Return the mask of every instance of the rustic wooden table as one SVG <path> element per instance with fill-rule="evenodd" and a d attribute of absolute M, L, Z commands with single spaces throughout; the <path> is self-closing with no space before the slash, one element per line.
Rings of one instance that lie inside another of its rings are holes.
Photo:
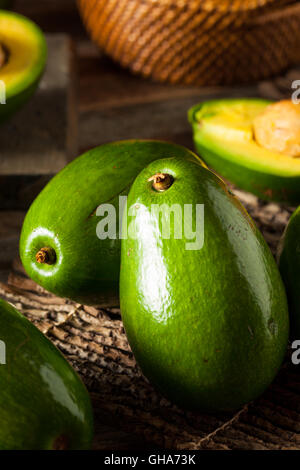
<path fill-rule="evenodd" d="M 78 105 L 77 109 L 79 122 L 78 135 L 80 152 L 105 142 L 125 138 L 158 138 L 170 140 L 193 148 L 191 131 L 186 118 L 186 111 L 191 105 L 200 100 L 216 96 L 248 96 L 261 95 L 272 98 L 279 98 L 287 95 L 292 80 L 297 78 L 299 74 L 296 69 L 280 79 L 240 88 L 215 88 L 171 87 L 139 78 L 122 69 L 100 53 L 90 41 L 82 25 L 73 0 L 44 0 L 40 3 L 33 0 L 15 0 L 15 10 L 35 20 L 46 33 L 65 33 L 71 36 L 74 42 L 77 73 L 76 77 L 78 89 Z M 124 430 L 111 412 L 102 412 L 96 408 L 96 437 L 94 447 L 98 449 L 121 450 L 136 450 L 150 448 L 143 436 Z M 17 257 L 19 234 L 25 212 L 18 210 L 0 212 L 0 281 L 5 283 L 13 261 Z M 265 235 L 271 247 L 276 244 L 290 213 L 289 211 L 278 209 L 273 205 L 260 207 L 257 201 L 245 196 L 244 202 L 252 209 L 252 213 L 262 225 L 266 220 L 266 227 L 262 227 Z M 236 441 L 235 448 L 281 448 L 291 437 L 290 447 L 296 446 L 298 439 L 296 435 L 298 423 L 296 417 L 291 431 L 284 442 L 272 437 L 250 438 L 250 425 L 239 424 L 239 436 L 245 431 L 248 444 L 243 445 L 243 436 Z M 277 220 L 279 225 L 273 229 L 272 223 Z M 242 427 L 248 426 L 247 433 Z M 230 433 L 225 440 L 230 440 Z"/>

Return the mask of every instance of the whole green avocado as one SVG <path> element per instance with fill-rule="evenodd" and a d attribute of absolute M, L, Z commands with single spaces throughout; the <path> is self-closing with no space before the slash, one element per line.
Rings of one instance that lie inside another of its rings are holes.
<path fill-rule="evenodd" d="M 196 162 L 170 158 L 153 162 L 137 177 L 130 190 L 123 228 L 120 283 L 120 297 L 122 317 L 129 342 L 137 361 L 146 377 L 170 400 L 186 408 L 208 411 L 234 410 L 260 395 L 273 380 L 283 360 L 287 346 L 289 325 L 286 296 L 276 263 L 262 236 L 243 206 L 216 175 Z"/>
<path fill-rule="evenodd" d="M 84 304 L 119 305 L 119 272 L 120 260 L 119 213 L 123 210 L 119 206 L 119 196 L 126 196 L 132 183 L 139 172 L 153 160 L 165 157 L 193 158 L 200 160 L 197 156 L 183 147 L 166 142 L 133 140 L 105 144 L 89 151 L 69 164 L 49 182 L 33 203 L 26 216 L 23 226 L 20 241 L 20 256 L 25 269 L 30 277 L 47 290 L 61 297 L 66 297 Z M 98 239 L 98 224 L 106 218 L 101 218 L 97 210 L 101 205 L 104 210 L 107 203 L 115 209 L 115 221 L 116 231 L 106 238 Z"/>
<path fill-rule="evenodd" d="M 279 261 L 279 267 L 286 289 L 289 306 L 291 329 L 291 337 L 294 339 L 300 339 L 300 207 L 298 207 L 291 217 L 280 242 L 278 255 Z"/>
<path fill-rule="evenodd" d="M 0 376 L 0 450 L 46 450 L 55 449 L 60 450 L 71 449 L 75 450 L 86 449 L 90 447 L 93 433 L 93 422 L 91 404 L 87 390 L 75 372 L 55 346 L 32 324 L 15 309 L 11 305 L 0 299 L 0 347 L 1 353 Z"/>

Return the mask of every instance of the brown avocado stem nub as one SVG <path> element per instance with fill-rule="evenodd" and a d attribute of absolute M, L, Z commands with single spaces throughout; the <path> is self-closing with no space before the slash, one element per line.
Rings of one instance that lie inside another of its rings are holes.
<path fill-rule="evenodd" d="M 56 254 L 54 249 L 49 247 L 42 247 L 36 254 L 36 261 L 41 264 L 46 264 L 51 265 L 55 263 L 56 259 Z"/>
<path fill-rule="evenodd" d="M 169 174 L 165 173 L 157 173 L 148 179 L 148 182 L 153 182 L 152 184 L 152 188 L 157 191 L 162 192 L 166 190 L 173 184 L 174 180 L 173 176 Z"/>

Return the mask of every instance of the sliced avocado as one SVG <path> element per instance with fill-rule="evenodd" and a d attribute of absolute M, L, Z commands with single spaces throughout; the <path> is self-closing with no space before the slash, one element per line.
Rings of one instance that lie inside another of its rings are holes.
<path fill-rule="evenodd" d="M 85 304 L 117 305 L 119 301 L 119 272 L 120 260 L 119 215 L 120 211 L 119 202 L 123 202 L 135 177 L 151 161 L 164 157 L 176 156 L 182 158 L 200 160 L 195 154 L 184 147 L 166 142 L 133 140 L 106 144 L 92 149 L 69 164 L 49 182 L 33 203 L 25 217 L 20 240 L 20 255 L 25 269 L 31 278 L 46 289 L 62 297 L 66 297 Z M 112 219 L 114 233 L 99 240 L 97 234 L 97 225 L 109 215 L 99 216 L 97 210 L 100 205 L 104 208 L 107 203 L 113 212 Z M 123 195 L 123 201 L 118 199 Z"/>
<path fill-rule="evenodd" d="M 283 360 L 287 347 L 289 323 L 285 291 L 274 259 L 263 237 L 242 205 L 217 176 L 197 162 L 174 158 L 154 161 L 140 173 L 130 189 L 124 226 L 121 252 L 120 295 L 122 317 L 127 335 L 134 354 L 145 375 L 155 385 L 171 400 L 186 408 L 208 411 L 234 410 L 261 394 L 273 380 Z"/>
<path fill-rule="evenodd" d="M 295 211 L 292 215 L 287 226 L 286 227 L 282 238 L 279 245 L 278 254 L 280 271 L 285 285 L 288 299 L 291 325 L 291 337 L 294 339 L 300 339 L 300 207 Z"/>
<path fill-rule="evenodd" d="M 38 84 L 46 65 L 47 49 L 45 38 L 39 27 L 35 25 L 32 21 L 16 13 L 0 10 L 0 98 L 2 103 L 4 95 L 6 98 L 6 104 L 0 104 L 0 122 L 8 118 L 29 99 L 34 92 Z"/>
<path fill-rule="evenodd" d="M 300 159 L 278 152 L 269 150 L 255 141 L 253 124 L 256 118 L 270 105 L 271 101 L 260 99 L 224 99 L 205 102 L 197 105 L 189 110 L 189 119 L 193 127 L 195 147 L 209 167 L 242 189 L 253 193 L 265 200 L 272 200 L 294 204 L 300 203 Z"/>
<path fill-rule="evenodd" d="M 30 322 L 11 305 L 0 299 L 0 349 L 1 353 L 0 376 L 0 450 L 46 450 L 50 449 L 65 450 L 69 449 L 77 450 L 90 448 L 93 434 L 93 422 L 91 402 L 88 392 L 79 377 L 55 346 Z"/>

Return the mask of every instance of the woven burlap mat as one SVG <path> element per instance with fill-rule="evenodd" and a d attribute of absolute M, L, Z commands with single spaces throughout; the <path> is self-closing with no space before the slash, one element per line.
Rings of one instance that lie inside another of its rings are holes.
<path fill-rule="evenodd" d="M 158 393 L 154 389 L 143 376 L 132 355 L 124 331 L 118 308 L 106 309 L 83 306 L 54 296 L 46 292 L 26 277 L 19 261 L 15 260 L 7 284 L 0 284 L 0 296 L 13 304 L 49 338 L 64 354 L 84 380 L 92 396 L 96 419 L 96 436 L 94 448 L 98 447 L 97 443 L 102 437 L 97 435 L 98 420 L 103 420 L 103 413 L 112 417 L 120 430 L 137 435 L 155 448 L 183 449 L 300 449 L 300 374 L 296 367 L 292 365 L 289 352 L 281 371 L 273 384 L 259 399 L 233 414 L 212 415 L 191 413 L 178 408 L 170 403 Z M 254 218 L 274 253 L 283 230 L 292 212 L 292 208 L 283 207 L 273 203 L 263 203 L 250 194 L 234 190 Z"/>

